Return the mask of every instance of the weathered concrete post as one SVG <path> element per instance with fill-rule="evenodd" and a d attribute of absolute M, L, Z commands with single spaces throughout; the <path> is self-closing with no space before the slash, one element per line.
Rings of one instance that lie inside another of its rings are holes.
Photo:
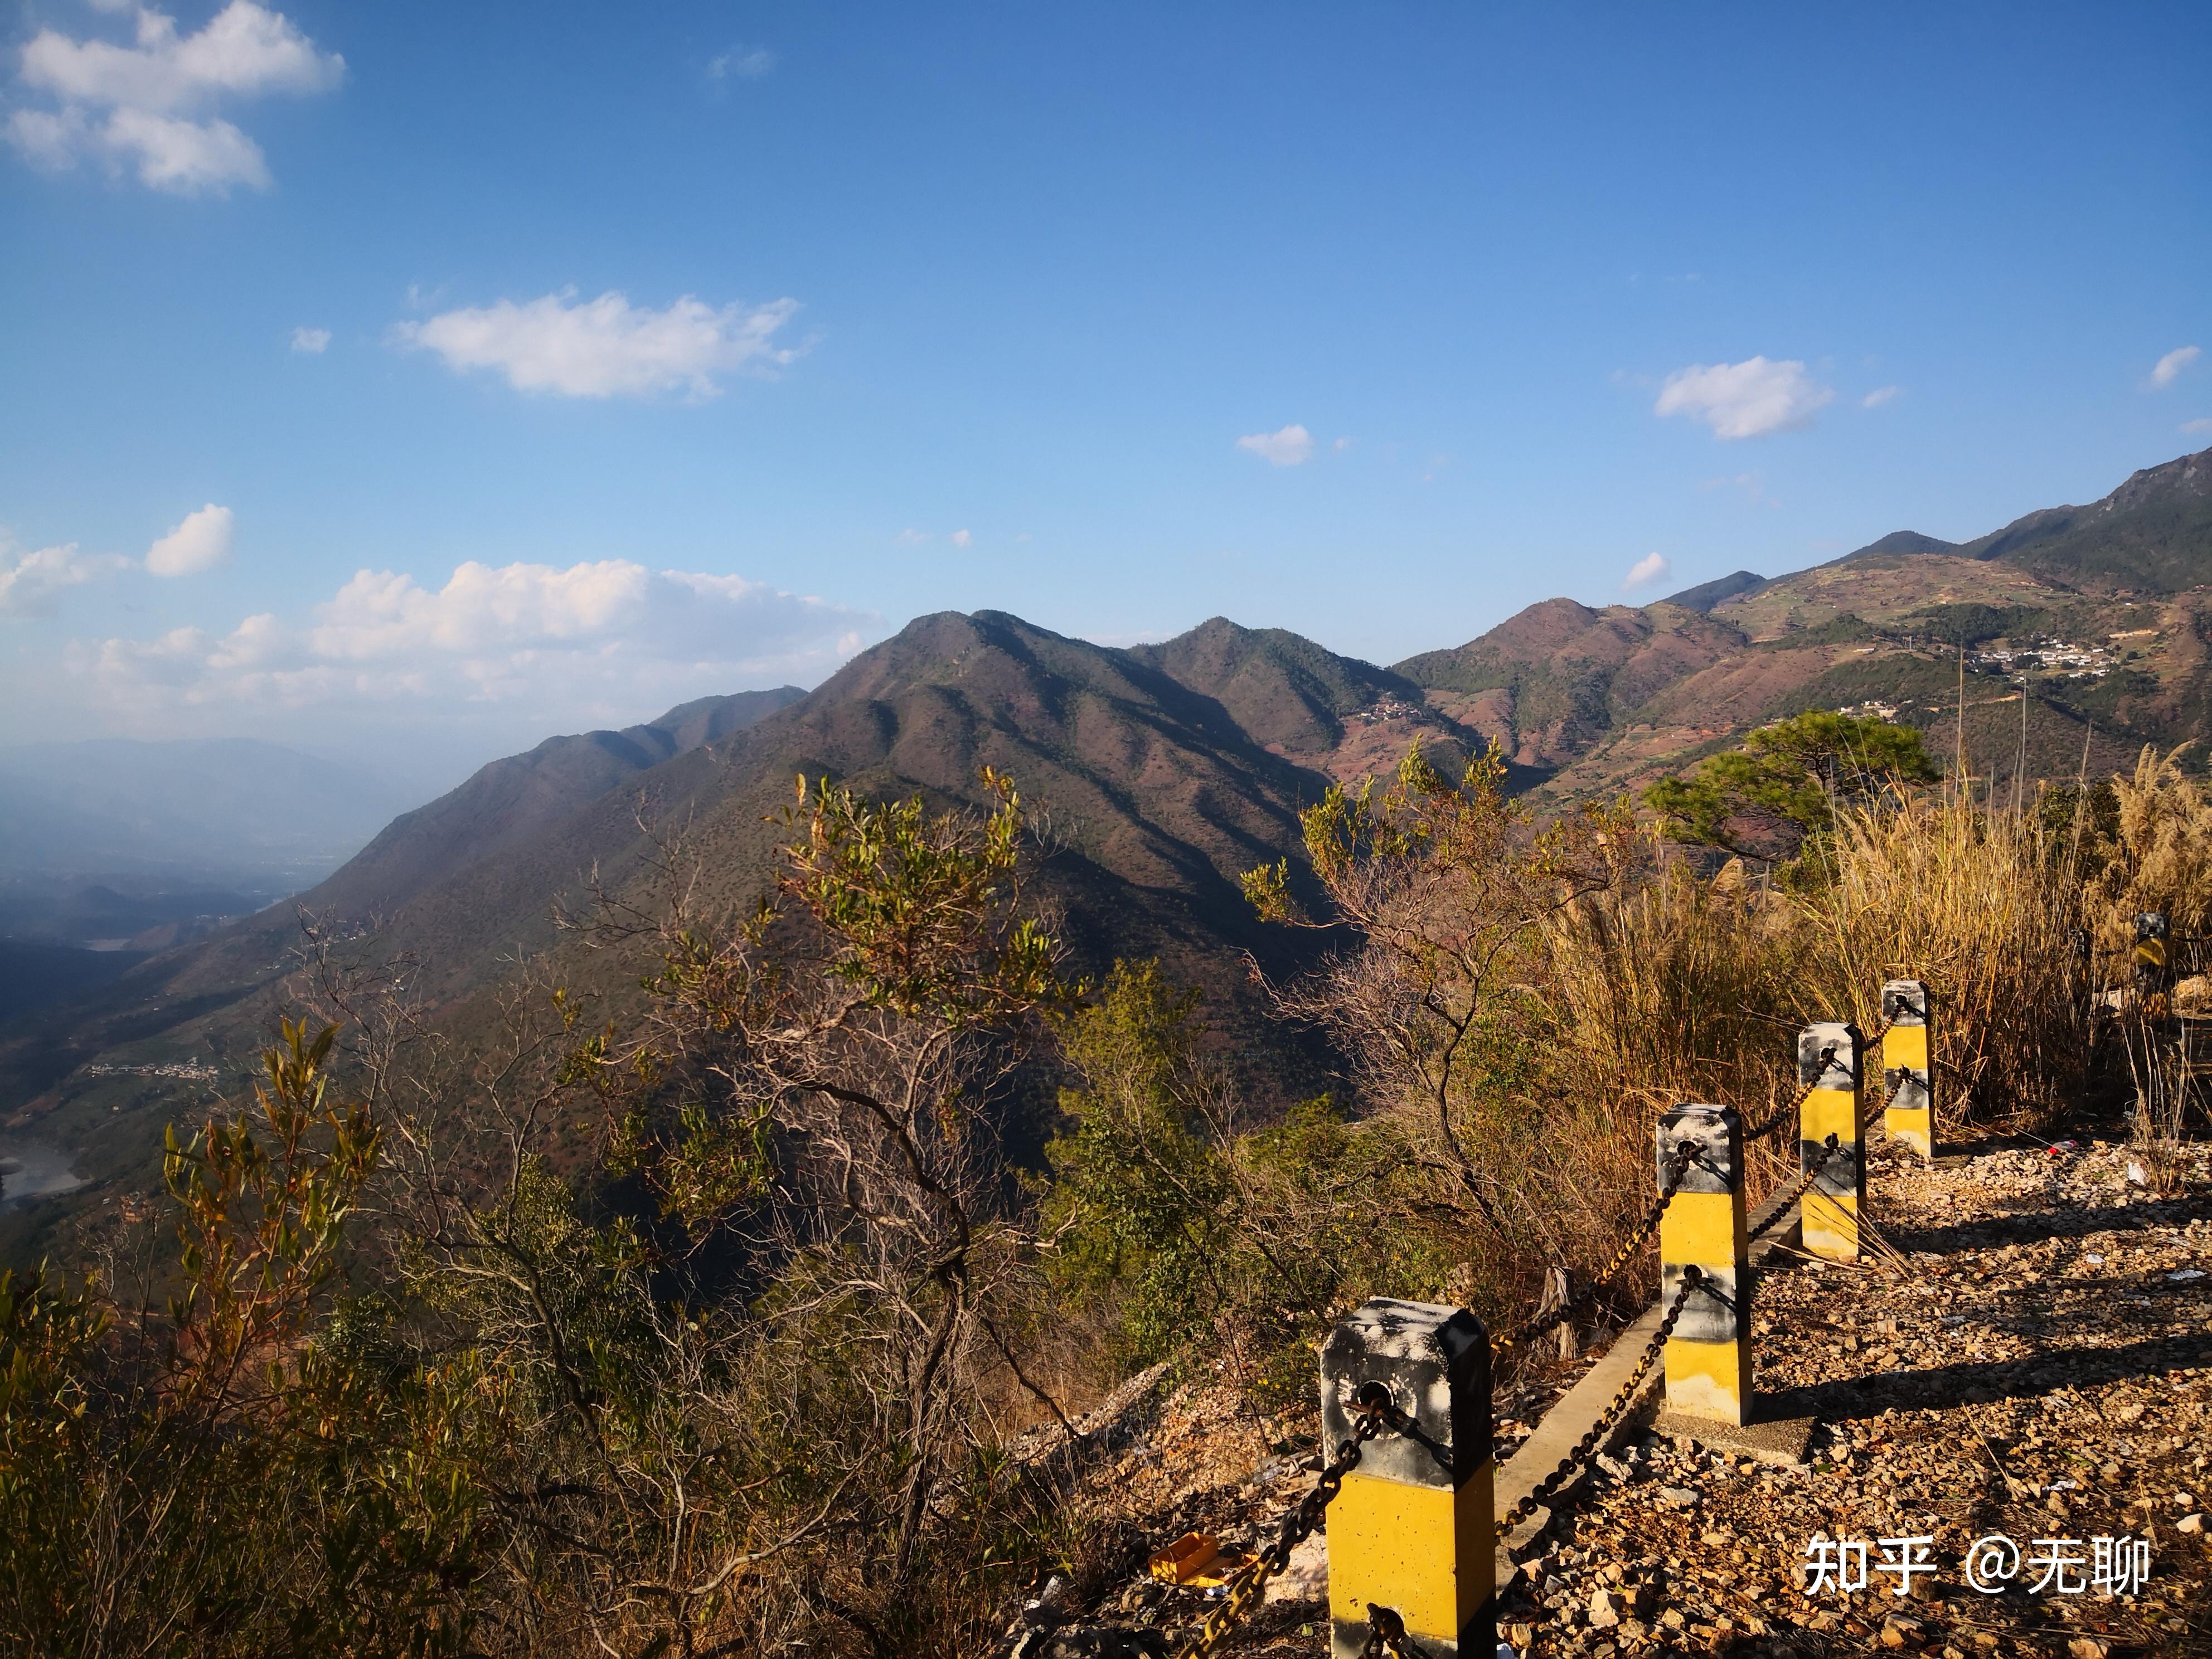
<path fill-rule="evenodd" d="M 1362 1391 L 1379 1385 L 1394 1409 L 1412 1420 L 1409 1431 L 1371 1438 L 1328 1511 L 1327 1532 L 1333 1659 L 1358 1659 L 1370 1638 L 1369 1605 L 1395 1610 L 1419 1652 L 1492 1657 L 1495 1650 L 1495 1530 L 1490 1346 L 1482 1324 L 1466 1310 L 1389 1299 L 1366 1302 L 1338 1326 L 1322 1349 L 1321 1384 L 1325 1456 L 1354 1432 Z"/>
<path fill-rule="evenodd" d="M 1800 1170 L 1820 1170 L 1800 1204 L 1804 1249 L 1815 1255 L 1835 1261 L 1856 1261 L 1859 1256 L 1858 1220 L 1865 1193 L 1865 1170 L 1860 1136 L 1863 1111 L 1862 1036 L 1848 1024 L 1829 1022 L 1810 1024 L 1801 1033 L 1798 1047 L 1800 1084 L 1807 1091 L 1801 1113 Z M 1826 1143 L 1832 1134 L 1837 1146 L 1832 1154 Z"/>
<path fill-rule="evenodd" d="M 2163 913 L 2141 913 L 2135 917 L 2134 970 L 2140 988 L 2147 993 L 2164 989 L 2168 981 L 2170 963 L 2168 917 Z"/>
<path fill-rule="evenodd" d="M 1741 1121 L 1732 1107 L 1687 1103 L 1662 1115 L 1656 1134 L 1657 1176 L 1663 1191 L 1686 1146 L 1690 1160 L 1660 1224 L 1662 1307 L 1671 1306 L 1689 1267 L 1701 1272 L 1665 1348 L 1666 1407 L 1674 1413 L 1741 1425 L 1746 1422 L 1753 1385 L 1749 1343 L 1751 1280 L 1748 1261 Z"/>
<path fill-rule="evenodd" d="M 1935 1119 L 1932 1006 L 1925 983 L 1916 980 L 1892 980 L 1882 987 L 1881 1009 L 1887 1028 L 1883 1036 L 1882 1060 L 1887 1095 L 1884 1125 L 1887 1136 L 1904 1144 L 1925 1160 L 1933 1160 Z"/>

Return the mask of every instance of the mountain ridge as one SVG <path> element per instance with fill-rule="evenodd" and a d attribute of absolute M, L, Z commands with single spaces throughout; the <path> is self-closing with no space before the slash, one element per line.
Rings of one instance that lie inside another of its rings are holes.
<path fill-rule="evenodd" d="M 1464 643 L 1381 667 L 1287 632 L 1213 618 L 1158 645 L 1103 647 L 994 611 L 929 613 L 850 660 L 821 685 L 688 703 L 638 727 L 556 738 L 490 764 L 447 796 L 393 819 L 364 851 L 302 899 L 346 938 L 412 962 L 439 1020 L 481 1023 L 526 959 L 634 994 L 634 969 L 578 952 L 556 918 L 587 912 L 598 890 L 649 914 L 672 847 L 709 908 L 738 906 L 765 882 L 794 774 L 836 776 L 876 796 L 920 793 L 937 805 L 981 805 L 975 772 L 986 763 L 1013 776 L 1039 818 L 1046 887 L 1080 968 L 1097 974 L 1123 956 L 1158 956 L 1176 977 L 1210 986 L 1231 1045 L 1260 1043 L 1248 965 L 1291 972 L 1316 942 L 1256 924 L 1237 882 L 1244 869 L 1286 858 L 1303 883 L 1297 814 L 1330 788 L 1387 770 L 1417 738 L 1446 763 L 1495 740 L 1513 763 L 1512 781 L 1547 803 L 1628 792 L 1771 719 L 1809 707 L 1884 711 L 1966 746 L 1982 779 L 2112 770 L 2139 744 L 2212 731 L 2212 523 L 2202 507 L 2209 453 L 2142 470 L 2102 502 L 2033 513 L 1972 544 L 1897 532 L 1829 563 L 1769 579 L 1747 571 L 1640 606 L 1541 600 Z M 190 1052 L 235 1069 L 266 1033 L 298 921 L 285 906 L 147 961 L 112 982 L 0 1030 L 0 1129 L 38 1129 L 85 1152 L 92 1203 L 106 1184 L 144 1178 L 158 1150 L 159 1091 L 84 1072 L 88 1060 L 161 1060 Z M 1320 1079 L 1327 1068 L 1251 1048 L 1270 1076 Z M 42 1224 L 10 1216 L 0 1255 Z"/>

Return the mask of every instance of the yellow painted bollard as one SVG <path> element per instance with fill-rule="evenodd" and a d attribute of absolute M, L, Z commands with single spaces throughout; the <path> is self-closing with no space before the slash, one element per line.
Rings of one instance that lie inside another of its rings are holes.
<path fill-rule="evenodd" d="M 1660 1224 L 1662 1307 L 1671 1306 L 1689 1267 L 1701 1272 L 1666 1346 L 1664 1365 L 1667 1407 L 1674 1413 L 1740 1425 L 1747 1422 L 1752 1389 L 1749 1271 L 1741 1117 L 1731 1107 L 1687 1103 L 1662 1115 L 1657 1131 L 1657 1176 L 1662 1191 L 1686 1152 L 1687 1164 Z"/>
<path fill-rule="evenodd" d="M 1861 1143 L 1863 1039 L 1856 1028 L 1844 1023 L 1820 1023 L 1806 1027 L 1799 1037 L 1800 1083 L 1805 1092 L 1800 1130 L 1800 1171 L 1820 1169 L 1800 1205 L 1804 1249 L 1811 1254 L 1828 1260 L 1855 1261 L 1859 1257 L 1858 1221 L 1865 1194 L 1864 1162 Z M 1837 1143 L 1832 1153 L 1828 1143 L 1832 1135 Z"/>
<path fill-rule="evenodd" d="M 1396 1611 L 1416 1651 L 1435 1655 L 1472 1654 L 1491 1659 L 1495 1650 L 1495 1531 L 1490 1347 L 1483 1325 L 1465 1309 L 1376 1298 L 1363 1304 L 1336 1328 L 1322 1351 L 1321 1378 L 1324 1452 L 1331 1456 L 1358 1425 L 1362 1390 L 1378 1387 L 1411 1428 L 1372 1438 L 1328 1510 L 1326 1527 L 1333 1659 L 1358 1659 L 1370 1639 L 1370 1604 Z"/>
<path fill-rule="evenodd" d="M 1881 1013 L 1887 1027 L 1883 1037 L 1882 1060 L 1887 1095 L 1884 1122 L 1885 1133 L 1928 1161 L 1934 1158 L 1935 1104 L 1932 1057 L 1934 1040 L 1932 1006 L 1925 983 L 1914 980 L 1893 980 L 1881 988 Z"/>
<path fill-rule="evenodd" d="M 2163 989 L 2167 980 L 2170 963 L 2168 918 L 2162 913 L 2141 913 L 2135 917 L 2134 969 L 2139 986 L 2148 993 Z"/>

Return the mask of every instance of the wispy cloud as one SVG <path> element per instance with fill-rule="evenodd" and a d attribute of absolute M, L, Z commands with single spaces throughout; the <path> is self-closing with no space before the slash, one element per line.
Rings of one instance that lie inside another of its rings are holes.
<path fill-rule="evenodd" d="M 720 82 L 733 78 L 751 80 L 764 77 L 775 69 L 777 60 L 772 51 L 762 46 L 736 46 L 710 61 L 706 70 L 709 79 Z"/>
<path fill-rule="evenodd" d="M 145 559 L 145 568 L 156 577 L 173 578 L 203 573 L 227 562 L 232 552 L 235 519 L 231 508 L 210 503 L 189 514 L 167 534 L 153 543 Z"/>
<path fill-rule="evenodd" d="M 75 39 L 52 28 L 42 29 L 20 50 L 20 78 L 24 87 L 54 101 L 18 109 L 9 118 L 7 134 L 17 149 L 34 163 L 60 171 L 89 158 L 118 174 L 130 168 L 146 186 L 175 194 L 225 193 L 235 184 L 264 190 L 271 183 L 266 160 L 255 141 L 215 112 L 222 101 L 280 94 L 307 95 L 331 90 L 343 78 L 343 59 L 321 51 L 283 15 L 247 0 L 233 0 L 195 34 L 180 34 L 173 18 L 152 8 L 102 7 L 135 11 L 134 40 L 129 46 L 98 38 Z"/>
<path fill-rule="evenodd" d="M 392 571 L 362 570 L 303 621 L 255 614 L 221 634 L 185 626 L 147 640 L 115 637 L 75 647 L 69 661 L 106 701 L 129 713 L 171 704 L 309 706 L 364 702 L 425 708 L 460 704 L 514 704 L 556 724 L 578 710 L 696 696 L 767 677 L 794 678 L 834 668 L 879 629 L 877 617 L 735 576 L 649 568 L 626 560 L 571 565 L 462 563 L 440 587 Z"/>
<path fill-rule="evenodd" d="M 2180 375 L 2202 356 L 2200 346 L 2190 344 L 2169 351 L 2160 357 L 2150 371 L 2144 383 L 2145 390 L 2163 389 L 2173 384 Z"/>
<path fill-rule="evenodd" d="M 1671 562 L 1661 552 L 1655 550 L 1633 562 L 1622 584 L 1624 590 L 1632 589 L 1671 575 Z"/>
<path fill-rule="evenodd" d="M 1736 364 L 1692 365 L 1670 374 L 1662 386 L 1654 412 L 1662 417 L 1680 415 L 1704 421 L 1719 439 L 1732 441 L 1809 427 L 1817 410 L 1833 400 L 1833 389 L 1818 385 L 1802 360 L 1770 360 L 1759 355 Z"/>
<path fill-rule="evenodd" d="M 1278 467 L 1295 466 L 1307 462 L 1313 454 L 1313 438 L 1303 424 L 1291 424 L 1275 432 L 1241 436 L 1235 441 L 1237 448 L 1258 456 Z"/>
<path fill-rule="evenodd" d="M 295 353 L 307 355 L 319 355 L 326 349 L 332 337 L 330 330 L 301 326 L 294 328 L 290 338 L 290 349 Z"/>
<path fill-rule="evenodd" d="M 658 310 L 632 305 L 617 290 L 580 303 L 570 289 L 524 302 L 501 300 L 491 306 L 451 310 L 422 321 L 395 324 L 392 336 L 401 345 L 434 351 L 457 372 L 486 368 L 501 373 L 516 389 L 579 397 L 644 397 L 679 391 L 702 400 L 720 392 L 720 376 L 741 372 L 765 373 L 794 360 L 805 347 L 778 345 L 776 337 L 796 313 L 799 303 L 788 297 L 751 307 L 734 303 L 717 308 L 688 295 Z"/>
<path fill-rule="evenodd" d="M 2185 433 L 2191 434 L 2212 433 L 2212 418 L 2197 418 L 2184 422 L 2179 429 Z"/>
<path fill-rule="evenodd" d="M 0 540 L 0 618 L 18 620 L 52 616 L 62 592 L 87 583 L 101 574 L 125 568 L 130 562 L 114 555 L 84 555 L 74 542 L 23 552 Z"/>
<path fill-rule="evenodd" d="M 1877 388 L 1867 393 L 1860 399 L 1863 408 L 1872 409 L 1879 407 L 1888 403 L 1899 395 L 1901 388 L 1894 384 Z"/>
<path fill-rule="evenodd" d="M 1700 488 L 1708 491 L 1729 488 L 1741 492 L 1752 504 L 1772 507 L 1780 505 L 1779 501 L 1767 493 L 1763 472 L 1756 469 L 1729 476 L 1709 478 L 1700 481 Z"/>
<path fill-rule="evenodd" d="M 965 550 L 972 545 L 973 537 L 969 530 L 963 528 L 953 531 L 948 538 L 954 547 Z"/>

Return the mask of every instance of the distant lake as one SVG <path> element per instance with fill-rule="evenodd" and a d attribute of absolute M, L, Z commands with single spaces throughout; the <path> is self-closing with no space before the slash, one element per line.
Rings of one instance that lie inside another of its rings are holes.
<path fill-rule="evenodd" d="M 68 1155 L 44 1144 L 0 1137 L 0 1209 L 12 1209 L 40 1198 L 66 1193 L 85 1184 L 70 1169 Z"/>

